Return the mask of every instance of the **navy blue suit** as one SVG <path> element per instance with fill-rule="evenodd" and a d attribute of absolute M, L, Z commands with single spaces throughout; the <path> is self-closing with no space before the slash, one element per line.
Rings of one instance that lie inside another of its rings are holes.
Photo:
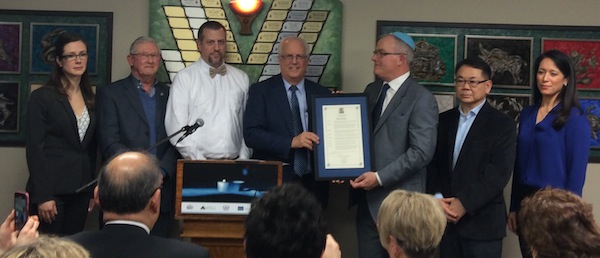
<path fill-rule="evenodd" d="M 129 150 L 145 150 L 150 148 L 149 126 L 153 126 L 157 129 L 155 143 L 167 137 L 164 124 L 166 105 L 169 95 L 169 87 L 161 83 L 155 84 L 156 112 L 155 125 L 149 125 L 139 94 L 139 90 L 134 83 L 134 77 L 130 76 L 98 89 L 97 97 L 98 135 L 99 148 L 103 158 L 107 159 L 121 152 Z M 176 168 L 177 152 L 168 141 L 156 147 L 156 155 L 160 162 L 160 166 L 164 175 L 163 187 L 161 193 L 161 217 L 157 223 L 159 227 L 155 226 L 155 230 L 159 228 L 163 220 L 172 220 L 174 205 L 175 172 Z M 163 219 L 164 215 L 169 217 Z"/>
<path fill-rule="evenodd" d="M 250 87 L 244 118 L 244 139 L 248 147 L 253 149 L 253 159 L 281 161 L 289 164 L 293 164 L 293 152 L 291 148 L 291 143 L 294 136 L 293 130 L 291 110 L 282 75 L 278 75 L 266 80 L 255 84 Z M 299 179 L 294 173 L 291 165 L 286 165 L 283 170 L 283 182 L 303 181 L 302 183 L 308 190 L 312 191 L 323 205 L 327 204 L 328 192 L 328 184 L 324 183 L 315 183 L 314 178 L 314 173 L 306 174 L 303 179 Z M 309 131 L 313 131 L 311 118 L 312 112 L 312 96 L 332 94 L 328 89 L 312 81 L 305 80 L 304 84 L 306 92 L 307 107 L 309 116 L 307 127 Z M 309 167 L 314 172 L 314 165 L 311 157 Z"/>
<path fill-rule="evenodd" d="M 68 237 L 73 241 L 81 245 L 88 250 L 93 258 L 133 258 L 137 257 L 144 258 L 151 258 L 155 257 L 160 258 L 166 257 L 181 258 L 209 258 L 208 251 L 200 246 L 174 239 L 167 239 L 154 236 L 147 234 L 143 228 L 137 226 L 125 224 L 108 224 L 99 231 L 87 231 Z"/>

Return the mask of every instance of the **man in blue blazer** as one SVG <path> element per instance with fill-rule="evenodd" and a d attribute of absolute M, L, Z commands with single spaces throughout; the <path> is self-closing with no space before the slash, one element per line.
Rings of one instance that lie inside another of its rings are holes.
<path fill-rule="evenodd" d="M 444 198 L 440 200 L 446 214 L 448 225 L 440 246 L 440 258 L 461 257 L 501 258 L 502 240 L 506 234 L 507 215 L 503 191 L 512 173 L 515 159 L 516 137 L 516 125 L 513 119 L 493 107 L 485 100 L 492 87 L 491 68 L 481 59 L 466 59 L 457 64 L 455 74 L 455 85 L 456 97 L 460 102 L 459 106 L 440 114 L 437 147 L 433 160 L 428 168 L 428 193 L 442 193 Z"/>
<path fill-rule="evenodd" d="M 169 257 L 178 258 L 209 258 L 208 251 L 200 246 L 175 239 L 167 239 L 149 234 L 159 216 L 161 205 L 160 197 L 162 190 L 162 171 L 159 167 L 158 160 L 150 154 L 139 152 L 126 152 L 113 157 L 101 170 L 98 179 L 98 185 L 94 191 L 94 200 L 103 209 L 106 225 L 99 231 L 85 231 L 69 237 L 69 238 L 85 247 L 94 258 L 116 258 L 120 257 L 135 258 Z"/>
<path fill-rule="evenodd" d="M 123 151 L 148 149 L 167 136 L 165 130 L 164 121 L 166 106 L 169 95 L 169 87 L 157 81 L 155 76 L 160 65 L 160 51 L 153 39 L 148 37 L 140 37 L 132 43 L 127 59 L 131 68 L 131 76 L 100 88 L 97 95 L 98 137 L 100 152 L 105 160 Z M 168 238 L 173 218 L 173 204 L 177 153 L 168 141 L 148 151 L 159 159 L 164 181 L 162 191 L 161 215 L 151 233 Z"/>
<path fill-rule="evenodd" d="M 375 221 L 382 201 L 392 191 L 398 189 L 420 192 L 425 192 L 426 180 L 426 167 L 433 155 L 435 149 L 438 117 L 438 110 L 436 100 L 430 92 L 410 76 L 410 64 L 414 57 L 414 42 L 407 34 L 397 32 L 379 37 L 372 59 L 374 63 L 374 73 L 379 79 L 367 86 L 365 90 L 372 116 L 372 140 L 374 165 L 371 171 L 366 172 L 350 182 L 353 189 L 351 193 L 351 203 L 357 203 L 357 225 L 359 258 L 389 257 L 387 251 L 381 246 Z"/>
<path fill-rule="evenodd" d="M 287 37 L 280 43 L 279 64 L 282 73 L 251 86 L 244 116 L 244 139 L 248 147 L 253 149 L 253 159 L 284 161 L 283 182 L 299 182 L 315 195 L 322 205 L 326 206 L 328 198 L 328 182 L 319 182 L 315 181 L 312 153 L 313 145 L 319 142 L 318 136 L 312 132 L 312 97 L 318 95 L 326 95 L 331 94 L 329 90 L 316 83 L 304 78 L 308 62 L 308 48 L 304 40 L 296 37 Z M 301 121 L 299 132 L 295 132 L 294 125 L 294 111 L 298 114 Z M 293 109 L 294 98 L 298 106 Z"/>

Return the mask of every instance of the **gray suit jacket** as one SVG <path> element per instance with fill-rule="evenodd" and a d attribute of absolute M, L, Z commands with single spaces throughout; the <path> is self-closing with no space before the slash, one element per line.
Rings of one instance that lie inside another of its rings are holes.
<path fill-rule="evenodd" d="M 372 139 L 374 166 L 372 170 L 378 172 L 383 185 L 366 192 L 367 201 L 371 215 L 375 219 L 378 213 L 379 207 L 385 197 L 392 191 L 398 189 L 421 192 L 425 192 L 426 182 L 426 167 L 432 158 L 436 147 L 438 116 L 437 102 L 431 93 L 410 76 L 395 94 L 372 131 Z M 364 92 L 367 96 L 371 112 L 377 101 L 383 85 L 382 81 L 377 80 L 367 86 Z"/>

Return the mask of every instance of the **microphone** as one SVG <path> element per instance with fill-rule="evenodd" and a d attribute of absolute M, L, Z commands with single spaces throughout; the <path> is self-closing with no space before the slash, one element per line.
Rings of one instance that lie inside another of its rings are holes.
<path fill-rule="evenodd" d="M 145 151 L 149 151 L 168 141 L 175 136 L 185 131 L 185 133 L 177 142 L 173 147 L 182 140 L 189 135 L 195 132 L 198 128 L 203 126 L 204 124 L 204 120 L 200 118 L 195 121 L 197 122 L 192 125 L 187 125 L 183 127 L 179 130 L 168 136 L 149 148 Z M 97 182 L 97 178 L 75 190 L 76 193 L 79 193 L 96 184 Z"/>
<path fill-rule="evenodd" d="M 204 123 L 203 119 L 200 118 L 199 117 L 193 125 L 184 126 L 181 130 L 186 132 L 180 137 L 176 143 L 176 144 L 180 142 L 188 136 L 195 132 L 198 128 L 203 126 L 204 124 Z"/>

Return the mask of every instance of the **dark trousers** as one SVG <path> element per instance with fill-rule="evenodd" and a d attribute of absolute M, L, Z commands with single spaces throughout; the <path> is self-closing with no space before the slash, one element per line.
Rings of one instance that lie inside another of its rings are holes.
<path fill-rule="evenodd" d="M 302 185 L 306 189 L 314 195 L 317 200 L 321 205 L 324 212 L 327 207 L 329 198 L 329 181 L 315 181 L 315 174 L 313 173 L 306 174 L 300 177 L 293 173 L 293 169 L 289 166 L 284 166 L 282 173 L 283 183 L 298 183 Z"/>
<path fill-rule="evenodd" d="M 76 194 L 56 195 L 54 200 L 55 200 L 58 213 L 52 223 L 48 223 L 41 219 L 39 229 L 41 233 L 63 236 L 73 235 L 80 232 L 84 229 L 85 223 L 87 217 L 90 198 L 90 193 L 82 193 L 80 194 Z M 39 214 L 37 204 L 32 204 L 30 208 L 30 214 L 35 215 Z"/>
<path fill-rule="evenodd" d="M 382 246 L 380 240 L 378 231 L 374 220 L 369 211 L 366 199 L 362 197 L 358 202 L 356 219 L 356 223 L 358 246 L 358 258 L 389 258 L 388 252 Z"/>
<path fill-rule="evenodd" d="M 502 254 L 502 239 L 490 240 L 474 240 L 465 238 L 459 235 L 455 225 L 451 225 L 449 224 L 441 241 L 439 250 L 440 254 L 440 258 L 501 258 Z"/>

